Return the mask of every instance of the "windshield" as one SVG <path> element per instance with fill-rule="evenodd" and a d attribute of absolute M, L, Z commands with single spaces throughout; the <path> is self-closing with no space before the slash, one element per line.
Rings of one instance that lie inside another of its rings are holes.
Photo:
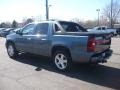
<path fill-rule="evenodd" d="M 63 29 L 67 32 L 85 32 L 87 30 L 78 24 L 73 22 L 71 22 L 59 21 L 59 22 Z"/>

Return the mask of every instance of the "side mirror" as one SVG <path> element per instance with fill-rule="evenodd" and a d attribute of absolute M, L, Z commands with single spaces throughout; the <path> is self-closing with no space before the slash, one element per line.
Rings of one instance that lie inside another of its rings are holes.
<path fill-rule="evenodd" d="M 22 35 L 22 34 L 21 30 L 18 30 L 17 32 L 16 30 L 16 34 Z"/>

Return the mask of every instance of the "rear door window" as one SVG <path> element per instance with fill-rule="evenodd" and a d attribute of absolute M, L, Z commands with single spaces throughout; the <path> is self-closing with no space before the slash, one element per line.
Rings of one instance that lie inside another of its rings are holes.
<path fill-rule="evenodd" d="M 49 24 L 47 23 L 40 23 L 36 25 L 35 30 L 35 34 L 40 34 L 47 35 L 48 31 Z"/>

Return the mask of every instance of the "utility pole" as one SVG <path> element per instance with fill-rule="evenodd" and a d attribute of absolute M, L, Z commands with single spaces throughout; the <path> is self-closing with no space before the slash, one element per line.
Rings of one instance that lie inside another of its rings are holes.
<path fill-rule="evenodd" d="M 113 28 L 113 0 L 111 0 L 111 28 Z"/>
<path fill-rule="evenodd" d="M 98 12 L 98 24 L 97 24 L 99 27 L 99 21 L 100 21 L 99 19 L 99 15 L 100 9 L 95 10 Z"/>
<path fill-rule="evenodd" d="M 46 0 L 46 20 L 49 20 L 49 11 L 48 0 Z"/>

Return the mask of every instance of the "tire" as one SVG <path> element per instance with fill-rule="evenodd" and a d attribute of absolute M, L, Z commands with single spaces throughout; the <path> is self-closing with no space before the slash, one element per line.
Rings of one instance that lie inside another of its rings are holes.
<path fill-rule="evenodd" d="M 18 51 L 16 49 L 14 44 L 12 43 L 8 43 L 7 46 L 7 52 L 10 58 L 16 58 L 18 55 Z"/>
<path fill-rule="evenodd" d="M 53 54 L 53 56 L 54 64 L 57 69 L 61 71 L 69 71 L 71 68 L 73 64 L 72 61 L 72 59 L 69 53 L 63 50 L 59 50 L 57 51 Z"/>

